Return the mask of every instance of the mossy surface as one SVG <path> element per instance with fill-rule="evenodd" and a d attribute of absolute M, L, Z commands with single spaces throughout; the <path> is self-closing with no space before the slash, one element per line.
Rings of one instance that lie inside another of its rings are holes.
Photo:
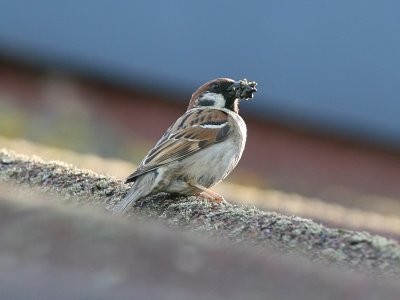
<path fill-rule="evenodd" d="M 144 199 L 136 204 L 129 212 L 129 217 L 141 217 L 161 219 L 170 226 L 188 229 L 251 245 L 256 245 L 278 253 L 289 253 L 300 254 L 311 259 L 370 272 L 383 273 L 400 273 L 400 246 L 396 241 L 364 232 L 328 228 L 307 219 L 283 216 L 276 213 L 262 211 L 250 206 L 223 203 L 219 204 L 207 202 L 200 197 L 174 197 L 167 194 L 160 194 L 153 197 Z M 101 208 L 107 211 L 111 211 L 124 195 L 130 186 L 115 178 L 98 175 L 90 171 L 81 170 L 59 162 L 45 162 L 38 158 L 31 158 L 3 150 L 0 153 L 0 181 L 30 186 L 38 190 L 61 196 L 54 198 L 76 203 L 89 205 Z"/>

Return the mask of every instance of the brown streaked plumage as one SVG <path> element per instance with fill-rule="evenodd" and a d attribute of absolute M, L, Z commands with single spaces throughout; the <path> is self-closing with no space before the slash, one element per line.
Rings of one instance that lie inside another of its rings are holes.
<path fill-rule="evenodd" d="M 134 181 L 136 177 L 151 170 L 175 160 L 179 160 L 211 145 L 222 141 L 228 136 L 230 127 L 228 123 L 228 115 L 224 111 L 216 110 L 205 111 L 198 110 L 193 112 L 189 111 L 179 118 L 173 126 L 167 131 L 168 135 L 164 135 L 153 149 L 149 152 L 136 171 L 127 178 L 126 182 L 130 182 Z M 207 124 L 218 125 L 222 127 L 216 127 L 206 128 Z M 195 128 L 192 124 L 196 124 Z"/>
<path fill-rule="evenodd" d="M 187 195 L 204 192 L 209 199 L 220 201 L 224 198 L 207 189 L 226 177 L 236 165 L 240 158 L 244 148 L 246 137 L 246 125 L 238 113 L 238 104 L 239 100 L 252 97 L 255 90 L 255 83 L 244 80 L 237 81 L 227 78 L 217 78 L 199 87 L 191 97 L 187 111 L 170 127 L 140 164 L 137 170 L 128 177 L 126 181 L 134 183 L 131 189 L 116 209 L 116 213 L 122 214 L 125 210 L 137 200 L 143 197 L 160 192 L 166 192 Z"/>

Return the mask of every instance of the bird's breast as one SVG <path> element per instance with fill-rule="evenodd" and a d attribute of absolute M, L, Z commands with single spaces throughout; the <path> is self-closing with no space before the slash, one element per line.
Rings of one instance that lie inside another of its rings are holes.
<path fill-rule="evenodd" d="M 237 115 L 237 118 L 233 124 L 233 130 L 227 139 L 219 143 L 217 143 L 203 150 L 198 152 L 182 161 L 186 174 L 196 180 L 201 186 L 210 187 L 222 180 L 234 169 L 241 157 L 245 146 L 246 136 L 246 126 L 241 117 Z"/>

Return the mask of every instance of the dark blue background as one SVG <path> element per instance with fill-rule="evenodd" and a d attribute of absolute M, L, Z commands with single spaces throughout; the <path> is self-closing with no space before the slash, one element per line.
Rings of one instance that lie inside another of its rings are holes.
<path fill-rule="evenodd" d="M 0 51 L 50 64 L 56 64 L 89 71 L 129 84 L 144 84 L 153 90 L 168 89 L 188 93 L 205 81 L 215 77 L 225 76 L 237 79 L 245 77 L 260 83 L 256 102 L 245 106 L 262 116 L 297 125 L 380 141 L 390 145 L 400 146 L 400 1 L 347 0 L 269 1 L 174 1 L 56 1 L 52 0 L 18 1 L 0 1 Z"/>

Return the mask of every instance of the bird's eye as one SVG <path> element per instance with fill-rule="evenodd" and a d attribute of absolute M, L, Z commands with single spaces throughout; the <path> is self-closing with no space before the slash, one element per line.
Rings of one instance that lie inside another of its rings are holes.
<path fill-rule="evenodd" d="M 220 85 L 218 84 L 214 84 L 213 83 L 212 88 L 214 91 L 218 91 L 220 89 Z"/>

